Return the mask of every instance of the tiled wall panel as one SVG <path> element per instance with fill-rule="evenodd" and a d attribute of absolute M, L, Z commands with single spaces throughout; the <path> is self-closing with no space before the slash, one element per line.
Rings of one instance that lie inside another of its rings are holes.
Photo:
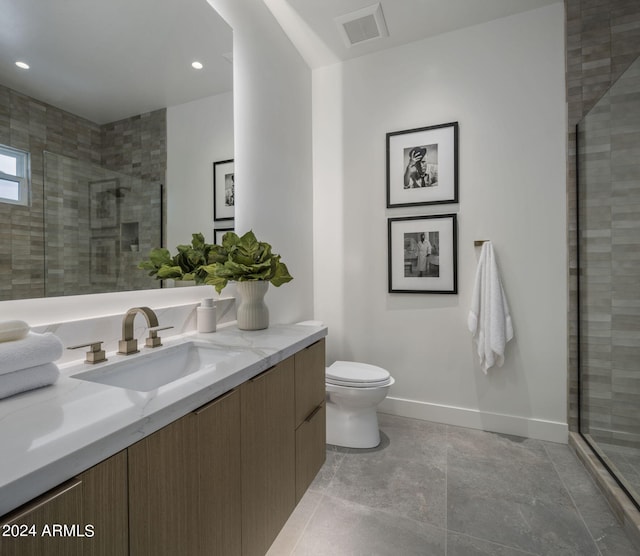
<path fill-rule="evenodd" d="M 103 125 L 101 129 L 101 146 L 102 166 L 155 184 L 165 182 L 166 160 L 166 109 L 162 109 Z"/>
<path fill-rule="evenodd" d="M 580 259 L 580 293 L 582 409 L 581 430 L 599 442 L 640 446 L 640 314 L 640 184 L 640 59 L 639 57 L 579 124 L 579 209 L 581 236 Z"/>
<path fill-rule="evenodd" d="M 610 428 L 615 424 L 628 429 L 628 392 L 619 392 L 630 385 L 628 380 L 616 375 L 615 391 L 611 389 L 612 369 L 621 364 L 620 358 L 633 357 L 633 330 L 639 330 L 638 322 L 633 319 L 640 314 L 640 303 L 619 296 L 633 288 L 633 248 L 626 239 L 625 230 L 639 221 L 640 214 L 633 199 L 634 193 L 629 189 L 628 170 L 624 165 L 613 164 L 613 176 L 606 175 L 609 170 L 595 169 L 588 190 L 590 207 L 587 228 L 590 238 L 587 252 L 582 254 L 588 267 L 590 295 L 590 310 L 583 324 L 582 334 L 588 337 L 588 345 L 583 353 L 587 360 L 585 380 L 594 393 L 589 410 L 594 422 Z M 577 290 L 576 191 L 575 126 L 640 54 L 640 3 L 636 0 L 565 0 L 566 22 L 566 90 L 568 106 L 568 156 L 567 179 L 569 258 L 569 313 L 568 317 L 569 375 L 569 427 L 575 432 L 578 428 L 578 376 L 577 329 L 578 309 Z M 611 409 L 614 397 L 623 401 L 620 411 Z M 616 111 L 625 117 L 621 102 L 620 106 L 603 108 L 607 111 Z M 606 144 L 608 130 L 602 128 L 600 139 Z M 612 301 L 611 291 L 619 292 Z M 628 141 L 633 138 L 619 138 L 614 140 Z M 616 267 L 616 275 L 607 270 Z M 615 225 L 611 224 L 612 213 Z"/>

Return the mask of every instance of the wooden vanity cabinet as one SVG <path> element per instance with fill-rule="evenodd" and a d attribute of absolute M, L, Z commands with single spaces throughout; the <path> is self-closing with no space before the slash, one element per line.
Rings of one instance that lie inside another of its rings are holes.
<path fill-rule="evenodd" d="M 0 521 L 0 555 L 5 556 L 114 556 L 124 556 L 128 553 L 127 492 L 126 450 L 113 456 L 17 510 Z"/>
<path fill-rule="evenodd" d="M 198 420 L 199 474 L 200 554 L 237 556 L 241 556 L 241 487 L 240 392 L 235 390 L 195 411 Z"/>
<path fill-rule="evenodd" d="M 129 487 L 129 520 L 130 554 L 134 556 L 187 554 L 191 556 L 216 554 L 239 555 L 241 546 L 240 515 L 240 435 L 239 392 L 232 391 L 138 442 L 128 449 Z"/>
<path fill-rule="evenodd" d="M 241 395 L 242 488 L 242 556 L 264 556 L 296 505 L 295 486 L 295 447 L 294 358 L 289 358 L 243 384 L 240 389 Z"/>
<path fill-rule="evenodd" d="M 294 357 L 295 369 L 295 396 L 296 418 L 295 424 L 296 446 L 296 504 L 298 503 L 324 463 L 326 458 L 326 418 L 325 395 L 325 340 L 323 339 L 297 353 Z"/>
<path fill-rule="evenodd" d="M 91 525 L 93 536 L 87 536 L 82 539 L 82 556 L 114 556 L 127 555 L 129 542 L 128 527 L 128 489 L 127 466 L 127 451 L 123 450 L 111 457 L 86 471 L 79 476 L 82 483 L 82 494 L 83 522 L 86 526 Z"/>
<path fill-rule="evenodd" d="M 0 555 L 5 556 L 38 556 L 42 555 L 55 556 L 83 556 L 82 543 L 80 539 L 76 537 L 59 535 L 55 533 L 54 525 L 61 524 L 80 524 L 82 520 L 82 481 L 74 479 L 47 493 L 0 520 Z"/>
<path fill-rule="evenodd" d="M 325 401 L 325 344 L 324 339 L 312 345 L 244 384 L 241 388 L 242 442 L 242 508 L 243 556 L 264 556 L 325 460 L 326 424 Z"/>
<path fill-rule="evenodd" d="M 192 500 L 197 500 L 198 476 L 197 451 L 197 433 L 194 414 L 190 414 L 139 441 L 128 448 L 130 555 L 152 555 L 197 554 L 198 525 L 193 516 L 197 509 Z"/>

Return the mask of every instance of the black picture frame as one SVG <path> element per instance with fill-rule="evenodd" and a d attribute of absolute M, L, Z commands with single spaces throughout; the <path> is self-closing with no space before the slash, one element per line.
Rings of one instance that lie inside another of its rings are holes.
<path fill-rule="evenodd" d="M 218 245 L 221 245 L 222 239 L 225 233 L 229 232 L 230 231 L 234 231 L 234 227 L 230 227 L 228 228 L 217 228 L 213 230 L 214 234 L 214 243 Z"/>
<path fill-rule="evenodd" d="M 118 178 L 114 178 L 89 182 L 90 220 L 90 228 L 93 230 L 102 230 L 116 227 L 119 223 L 119 210 L 118 199 L 120 188 Z"/>
<path fill-rule="evenodd" d="M 400 131 L 386 133 L 386 164 L 387 208 L 427 205 L 458 203 L 459 178 L 458 159 L 459 125 L 457 121 L 442 124 Z"/>
<path fill-rule="evenodd" d="M 388 219 L 388 293 L 416 293 L 457 294 L 457 260 L 458 256 L 457 237 L 457 214 L 410 216 Z"/>
<path fill-rule="evenodd" d="M 235 189 L 234 166 L 234 160 L 230 159 L 213 163 L 213 201 L 214 221 L 226 221 L 234 219 L 235 209 Z"/>

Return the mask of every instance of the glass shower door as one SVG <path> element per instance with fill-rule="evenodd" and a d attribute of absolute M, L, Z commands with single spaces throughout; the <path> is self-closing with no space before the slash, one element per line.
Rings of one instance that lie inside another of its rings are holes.
<path fill-rule="evenodd" d="M 76 159 L 46 152 L 44 156 L 45 240 L 45 296 L 73 295 L 157 288 L 160 282 L 148 276 L 147 272 L 137 268 L 137 264 L 151 249 L 162 245 L 162 193 L 160 184 L 149 182 Z"/>
<path fill-rule="evenodd" d="M 585 117 L 577 129 L 578 159 L 578 232 L 579 360 L 580 432 L 640 509 L 640 58 L 631 66 Z"/>

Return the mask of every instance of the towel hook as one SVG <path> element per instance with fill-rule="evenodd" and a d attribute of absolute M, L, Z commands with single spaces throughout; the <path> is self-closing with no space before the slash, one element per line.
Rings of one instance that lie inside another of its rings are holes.
<path fill-rule="evenodd" d="M 481 246 L 485 243 L 491 241 L 487 239 L 483 239 L 485 240 L 474 240 L 474 246 L 477 247 Z"/>

